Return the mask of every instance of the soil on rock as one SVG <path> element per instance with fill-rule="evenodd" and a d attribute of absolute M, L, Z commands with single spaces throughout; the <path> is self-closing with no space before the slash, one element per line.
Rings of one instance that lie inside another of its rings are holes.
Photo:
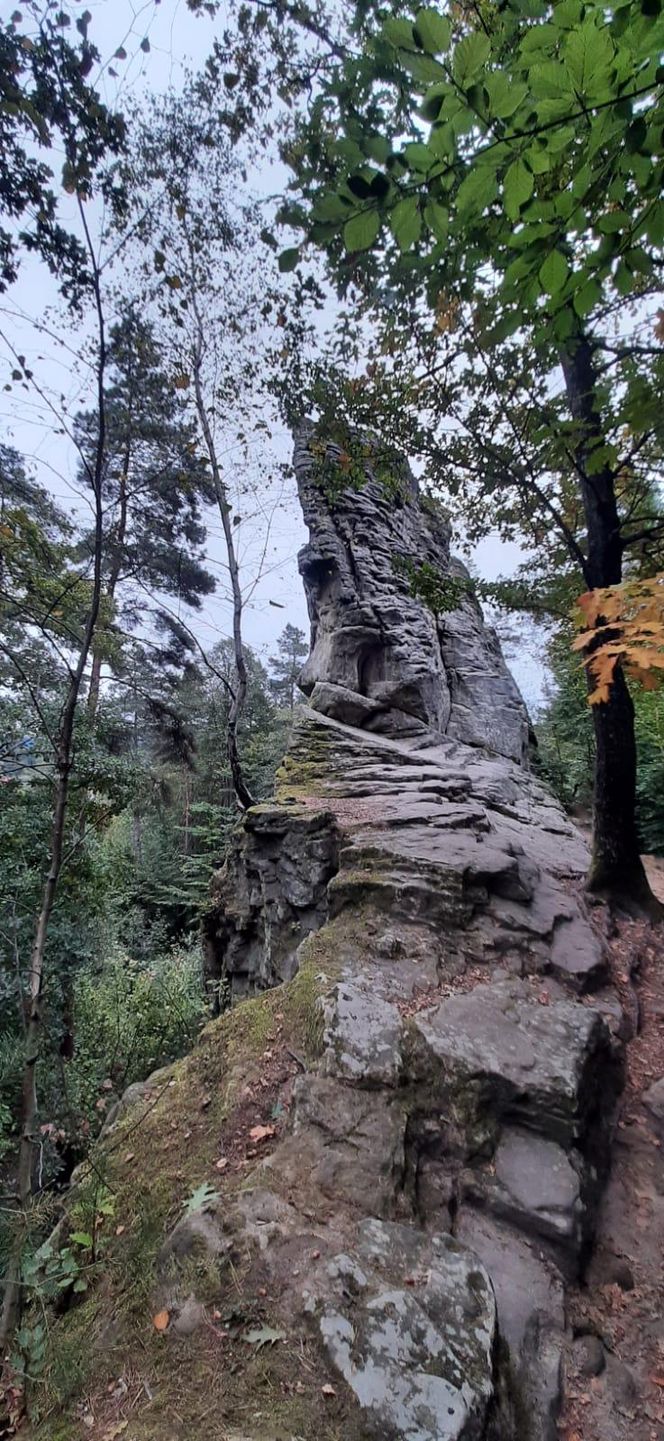
<path fill-rule="evenodd" d="M 653 930 L 641 921 L 621 923 L 611 947 L 613 979 L 629 1012 L 636 1010 L 638 1029 L 627 1050 L 627 1082 L 614 1144 L 611 1175 L 602 1203 L 595 1249 L 584 1284 L 568 1293 L 569 1314 L 576 1338 L 569 1357 L 565 1407 L 561 1423 L 561 1441 L 660 1441 L 664 1434 L 664 1145 L 661 1125 L 647 1098 L 664 1074 L 664 926 Z M 664 879 L 664 869 L 649 866 L 651 882 Z"/>

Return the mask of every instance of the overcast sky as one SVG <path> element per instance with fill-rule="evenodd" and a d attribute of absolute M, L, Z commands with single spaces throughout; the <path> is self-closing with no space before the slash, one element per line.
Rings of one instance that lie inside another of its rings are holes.
<path fill-rule="evenodd" d="M 75 360 L 81 349 L 81 335 L 63 332 L 61 315 L 55 312 L 56 293 L 42 267 L 35 262 L 22 265 L 21 278 L 0 307 L 3 334 L 15 350 L 27 356 L 46 393 L 45 401 L 17 386 L 4 392 L 3 364 L 9 381 L 14 357 L 6 344 L 0 354 L 0 421 L 4 438 L 32 461 L 40 480 L 82 521 L 90 501 L 76 486 L 76 456 L 66 437 L 59 436 L 55 417 L 63 397 L 70 415 L 87 402 L 85 372 Z M 193 16 L 183 0 L 85 0 L 92 17 L 89 33 L 104 59 L 98 85 L 107 103 L 121 106 L 125 95 L 164 91 L 181 85 L 186 71 L 202 67 L 224 17 Z M 265 516 L 270 522 L 262 580 L 248 599 L 245 617 L 245 638 L 264 660 L 275 648 L 276 638 L 288 620 L 308 631 L 306 607 L 297 568 L 297 550 L 307 539 L 292 482 L 286 490 L 272 488 L 264 495 L 261 518 L 246 521 L 240 531 L 245 588 L 251 583 L 266 540 Z M 197 616 L 195 626 L 205 649 L 230 632 L 230 612 L 224 596 L 224 548 L 218 514 L 210 513 L 208 555 L 211 568 L 220 578 L 220 593 L 205 603 L 205 614 Z M 511 571 L 521 557 L 518 548 L 489 539 L 477 547 L 472 559 L 479 574 L 489 579 Z M 525 650 L 510 662 L 530 706 L 536 705 L 542 690 L 542 672 L 537 655 Z M 274 193 L 280 180 L 273 164 L 268 171 L 251 173 L 249 181 L 256 194 Z M 272 443 L 277 461 L 290 455 L 290 436 L 278 428 Z M 1 2 L 0 13 L 8 19 L 17 4 Z M 113 61 L 114 52 L 121 47 L 128 53 L 125 62 Z M 49 332 L 35 333 L 34 319 Z M 147 54 L 140 46 L 146 38 L 150 42 Z M 109 74 L 109 63 L 118 71 L 117 78 Z"/>

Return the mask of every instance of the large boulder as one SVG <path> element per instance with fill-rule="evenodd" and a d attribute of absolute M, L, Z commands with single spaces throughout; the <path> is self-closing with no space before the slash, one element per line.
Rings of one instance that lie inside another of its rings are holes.
<path fill-rule="evenodd" d="M 410 1227 L 370 1220 L 361 1225 L 357 1242 L 350 1252 L 337 1255 L 328 1263 L 320 1291 L 311 1295 L 308 1303 L 331 1361 L 360 1403 L 366 1418 L 365 1435 L 391 1441 L 482 1441 L 487 1435 L 489 1412 L 496 1399 L 495 1365 L 496 1307 L 489 1276 L 473 1254 L 446 1235 L 426 1236 Z"/>
<path fill-rule="evenodd" d="M 447 1098 L 460 1101 L 470 1125 L 482 1118 L 512 1121 L 566 1147 L 577 1146 L 599 1163 L 605 1162 L 610 1123 L 623 1076 L 605 1023 L 599 1012 L 568 999 L 542 1003 L 527 982 L 515 980 L 476 986 L 472 991 L 450 996 L 435 1009 L 414 1017 L 414 1027 L 418 1042 L 415 1074 L 429 1077 L 444 1103 Z"/>

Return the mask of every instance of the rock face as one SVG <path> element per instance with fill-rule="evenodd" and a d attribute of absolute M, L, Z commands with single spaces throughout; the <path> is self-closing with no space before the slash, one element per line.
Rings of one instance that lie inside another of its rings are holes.
<path fill-rule="evenodd" d="M 290 978 L 296 968 L 295 956 L 300 943 L 311 932 L 318 929 L 327 915 L 327 884 L 338 868 L 338 829 L 332 812 L 264 805 L 254 807 L 245 819 L 243 832 L 225 868 L 216 877 L 213 889 L 215 906 L 204 922 L 204 945 L 207 957 L 207 977 L 213 1006 L 218 1010 L 228 997 L 218 989 L 222 983 L 235 998 Z"/>
<path fill-rule="evenodd" d="M 327 1431 L 319 1410 L 282 1433 L 398 1441 L 556 1441 L 565 1346 L 565 1285 L 582 1271 L 592 1247 L 596 1211 L 609 1161 L 612 1121 L 622 1079 L 620 1004 L 607 982 L 603 939 L 584 906 L 579 882 L 588 860 L 582 839 L 527 767 L 527 714 L 493 637 L 472 600 L 438 617 L 413 596 L 398 560 L 426 560 L 446 575 L 454 572 L 445 520 L 421 503 L 407 470 L 388 494 L 370 472 L 363 487 L 328 500 L 316 481 L 316 451 L 309 430 L 296 441 L 296 471 L 311 540 L 300 558 L 312 621 L 312 650 L 301 681 L 311 704 L 301 712 L 272 804 L 249 811 L 215 891 L 206 931 L 209 983 L 233 1001 L 285 982 L 274 1021 L 303 1010 L 298 984 L 307 977 L 306 1041 L 292 1042 L 284 1057 L 295 1069 L 257 1140 L 277 1135 L 271 1150 L 240 1171 L 240 1189 L 201 1200 L 203 1220 L 180 1222 L 164 1247 L 171 1266 L 188 1245 L 202 1245 L 215 1267 L 233 1247 L 236 1286 L 238 1236 L 261 1270 L 246 1273 L 269 1301 L 271 1321 L 328 1369 L 322 1395 L 355 1409 Z M 268 1086 L 278 1044 L 271 1032 L 260 1086 Z M 196 1316 L 189 1271 L 180 1305 Z"/>
<path fill-rule="evenodd" d="M 435 616 L 412 595 L 407 566 L 427 566 L 458 579 L 467 575 L 460 562 L 450 560 L 448 523 L 435 507 L 419 502 L 415 480 L 403 464 L 388 492 L 367 466 L 365 483 L 325 504 L 316 474 L 321 465 L 311 444 L 312 428 L 306 426 L 296 439 L 295 464 L 301 503 L 311 539 L 299 556 L 312 624 L 312 649 L 299 682 L 315 708 L 341 721 L 390 734 L 414 734 L 429 728 L 471 745 L 488 746 L 498 753 L 523 762 L 527 753 L 528 721 L 522 699 L 506 667 L 495 634 L 484 625 L 478 605 L 468 596 L 457 609 Z M 335 446 L 328 446 L 327 462 L 334 462 Z"/>

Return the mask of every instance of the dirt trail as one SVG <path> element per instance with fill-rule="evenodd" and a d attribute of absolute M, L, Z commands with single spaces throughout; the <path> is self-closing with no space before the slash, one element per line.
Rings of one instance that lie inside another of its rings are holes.
<path fill-rule="evenodd" d="M 612 944 L 614 979 L 637 1030 L 628 1047 L 628 1079 L 615 1141 L 613 1166 L 601 1213 L 596 1250 L 584 1285 L 571 1293 L 571 1319 L 576 1337 L 568 1364 L 567 1403 L 560 1427 L 562 1441 L 659 1441 L 664 1439 L 664 1118 L 657 1119 L 646 1102 L 649 1088 L 664 1076 L 664 926 L 653 929 L 640 921 L 621 924 Z M 664 862 L 647 856 L 646 864 L 651 885 L 664 902 Z"/>

